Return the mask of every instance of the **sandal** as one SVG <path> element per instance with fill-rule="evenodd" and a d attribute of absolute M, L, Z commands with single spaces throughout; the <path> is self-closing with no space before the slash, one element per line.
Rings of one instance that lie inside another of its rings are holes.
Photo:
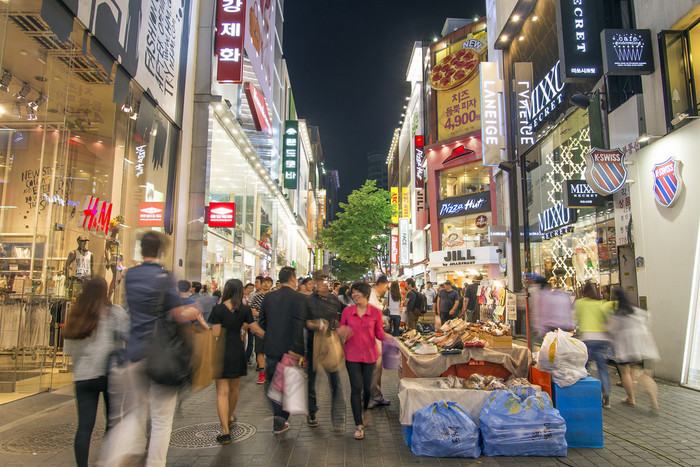
<path fill-rule="evenodd" d="M 631 403 L 629 400 L 629 398 L 625 398 L 621 400 L 621 404 L 622 403 L 628 406 L 632 407 L 636 407 L 636 403 Z"/>
<path fill-rule="evenodd" d="M 217 443 L 222 444 L 230 444 L 231 442 L 231 438 L 230 434 L 223 434 L 216 437 L 216 439 Z"/>
<path fill-rule="evenodd" d="M 362 426 L 357 426 L 353 437 L 357 440 L 363 440 L 364 438 L 364 427 Z"/>

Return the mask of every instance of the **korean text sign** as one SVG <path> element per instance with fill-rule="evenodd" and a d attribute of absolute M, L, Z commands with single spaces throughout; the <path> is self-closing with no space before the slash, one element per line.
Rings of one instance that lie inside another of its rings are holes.
<path fill-rule="evenodd" d="M 297 189 L 298 147 L 298 121 L 294 120 L 287 120 L 285 123 L 285 130 L 283 142 L 283 166 L 284 188 Z"/>
<path fill-rule="evenodd" d="M 216 23 L 215 52 L 218 58 L 217 65 L 217 81 L 220 82 L 242 84 L 243 57 L 246 16 L 246 0 L 217 0 Z"/>

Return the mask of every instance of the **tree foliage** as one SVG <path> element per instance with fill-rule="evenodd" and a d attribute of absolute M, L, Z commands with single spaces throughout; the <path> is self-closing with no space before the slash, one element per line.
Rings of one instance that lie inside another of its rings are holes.
<path fill-rule="evenodd" d="M 330 270 L 337 280 L 344 282 L 362 280 L 363 276 L 369 272 L 373 267 L 373 263 L 359 264 L 337 258 L 331 259 Z"/>
<path fill-rule="evenodd" d="M 352 192 L 348 198 L 348 203 L 339 203 L 340 211 L 337 215 L 337 219 L 330 223 L 329 227 L 321 231 L 320 237 L 330 251 L 339 256 L 342 260 L 351 262 L 361 266 L 374 264 L 383 271 L 383 259 L 386 254 L 388 235 L 391 225 L 392 208 L 390 202 L 390 194 L 385 190 L 377 188 L 375 180 L 367 180 L 361 188 Z"/>

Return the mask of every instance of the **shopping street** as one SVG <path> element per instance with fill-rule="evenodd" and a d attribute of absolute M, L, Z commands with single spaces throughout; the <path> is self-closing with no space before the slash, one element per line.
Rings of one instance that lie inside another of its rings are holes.
<path fill-rule="evenodd" d="M 214 387 L 186 396 L 176 415 L 168 458 L 168 466 L 268 465 L 273 466 L 337 466 L 341 465 L 394 466 L 407 465 L 456 466 L 460 465 L 629 466 L 700 465 L 700 446 L 697 441 L 697 427 L 700 420 L 700 393 L 659 381 L 660 415 L 650 413 L 647 397 L 640 393 L 637 408 L 626 407 L 619 402 L 624 396 L 622 388 L 613 386 L 612 408 L 604 412 L 605 447 L 601 449 L 569 448 L 567 458 L 521 457 L 481 457 L 477 459 L 416 457 L 404 443 L 399 422 L 398 379 L 396 371 L 384 371 L 383 390 L 392 405 L 371 411 L 372 422 L 363 441 L 352 440 L 351 410 L 347 403 L 345 431 L 341 435 L 330 431 L 329 393 L 325 377 L 316 379 L 319 396 L 319 428 L 309 428 L 302 416 L 291 416 L 291 430 L 277 438 L 272 433 L 271 413 L 261 386 L 254 384 L 258 375 L 251 371 L 241 382 L 240 397 L 236 414 L 239 425 L 233 432 L 243 440 L 224 446 L 217 445 L 214 439 L 219 432 Z M 75 466 L 72 449 L 76 412 L 72 390 L 69 386 L 58 391 L 41 394 L 0 406 L 0 463 L 6 467 L 42 465 Z M 104 421 L 99 418 L 94 432 L 91 462 L 95 460 Z M 345 399 L 349 401 L 349 385 L 345 372 L 341 372 Z"/>

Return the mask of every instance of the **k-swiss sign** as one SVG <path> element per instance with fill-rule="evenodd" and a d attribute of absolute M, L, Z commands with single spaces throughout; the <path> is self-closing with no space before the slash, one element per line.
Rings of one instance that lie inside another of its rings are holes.
<path fill-rule="evenodd" d="M 610 195 L 621 189 L 627 180 L 628 172 L 625 163 L 625 155 L 620 149 L 606 150 L 597 148 L 593 148 L 584 156 L 587 166 L 585 173 L 585 177 L 590 186 L 598 193 L 604 196 Z"/>
<path fill-rule="evenodd" d="M 664 207 L 670 207 L 675 203 L 679 196 L 682 186 L 682 181 L 680 173 L 681 162 L 670 156 L 665 162 L 654 165 L 653 170 L 654 194 L 657 202 Z"/>
<path fill-rule="evenodd" d="M 243 57 L 246 17 L 246 0 L 217 0 L 216 25 L 215 52 L 218 58 L 217 65 L 217 82 L 242 84 Z"/>

